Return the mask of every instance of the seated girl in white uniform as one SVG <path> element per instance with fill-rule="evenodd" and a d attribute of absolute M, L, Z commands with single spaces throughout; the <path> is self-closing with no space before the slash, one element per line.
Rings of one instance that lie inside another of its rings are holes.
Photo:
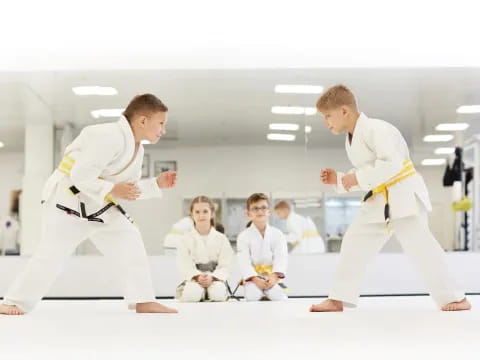
<path fill-rule="evenodd" d="M 251 225 L 239 234 L 237 241 L 238 256 L 242 275 L 244 282 L 245 299 L 248 301 L 269 300 L 275 301 L 286 300 L 287 296 L 279 281 L 285 277 L 287 266 L 288 252 L 286 239 L 282 232 L 278 229 L 268 225 L 268 219 L 270 215 L 270 206 L 268 198 L 265 194 L 259 193 L 255 193 L 248 198 L 247 203 L 247 215 L 251 221 Z"/>
<path fill-rule="evenodd" d="M 233 257 L 233 250 L 227 237 L 215 229 L 215 211 L 214 204 L 207 196 L 200 196 L 193 199 L 190 208 L 190 215 L 194 223 L 194 229 L 185 233 L 177 245 L 177 262 L 183 281 L 178 287 L 176 296 L 180 301 L 187 302 L 212 301 L 227 301 L 228 294 L 225 282 L 229 275 Z"/>

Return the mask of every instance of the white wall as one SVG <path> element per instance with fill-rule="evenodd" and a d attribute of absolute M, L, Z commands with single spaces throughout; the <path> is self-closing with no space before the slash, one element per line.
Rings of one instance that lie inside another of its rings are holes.
<path fill-rule="evenodd" d="M 165 197 L 162 201 L 154 200 L 140 201 L 128 205 L 129 211 L 139 224 L 149 255 L 162 254 L 162 240 L 172 224 L 182 216 L 182 200 L 202 194 L 212 197 L 246 197 L 254 192 L 272 193 L 275 197 L 288 196 L 317 195 L 324 191 L 333 194 L 332 189 L 319 183 L 319 172 L 321 168 L 332 167 L 341 170 L 349 169 L 350 165 L 343 149 L 333 150 L 317 149 L 309 150 L 306 155 L 304 147 L 282 145 L 245 147 L 239 146 L 177 148 L 173 149 L 151 150 L 147 148 L 146 152 L 150 154 L 151 171 L 155 160 L 176 160 L 178 168 L 178 186 L 174 189 L 165 191 Z M 422 167 L 418 169 L 424 176 L 430 191 L 435 210 L 431 217 L 432 230 L 444 248 L 451 249 L 453 240 L 453 215 L 449 209 L 450 201 L 449 190 L 442 187 L 443 168 L 428 168 Z M 393 243 L 389 245 L 389 250 L 398 250 L 398 246 Z"/>
<path fill-rule="evenodd" d="M 105 297 L 122 296 L 118 272 L 110 262 L 102 256 L 79 256 L 68 259 L 65 268 L 53 285 L 46 296 L 63 297 Z M 375 258 L 368 268 L 361 290 L 361 294 L 425 294 L 426 290 L 409 259 L 401 254 L 381 254 Z M 338 267 L 339 254 L 322 254 L 320 255 L 290 255 L 286 283 L 289 288 L 289 296 L 326 296 L 332 287 L 335 272 Z M 480 293 L 480 268 L 478 264 L 480 260 L 480 253 L 448 253 L 446 260 L 454 278 L 460 287 L 470 293 Z M 175 263 L 175 256 L 149 256 L 154 286 L 156 296 L 174 296 L 176 287 L 181 282 Z M 9 286 L 27 264 L 28 257 L 18 257 L 8 256 L 0 258 L 0 297 L 4 296 Z M 234 263 L 231 275 L 228 281 L 232 285 L 236 284 L 240 277 L 238 265 Z M 238 295 L 242 295 L 241 288 Z"/>
<path fill-rule="evenodd" d="M 9 213 L 10 201 L 10 194 L 11 190 L 21 189 L 24 169 L 24 152 L 3 152 L 0 148 L 0 217 L 7 215 Z"/>

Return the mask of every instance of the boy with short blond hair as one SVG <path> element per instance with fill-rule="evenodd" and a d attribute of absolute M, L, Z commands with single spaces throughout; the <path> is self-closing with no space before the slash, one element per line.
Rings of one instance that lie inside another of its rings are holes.
<path fill-rule="evenodd" d="M 329 299 L 311 307 L 310 311 L 343 311 L 344 306 L 353 307 L 357 305 L 360 287 L 367 264 L 389 239 L 393 231 L 405 252 L 411 259 L 436 304 L 445 311 L 469 310 L 471 306 L 467 300 L 464 292 L 458 289 L 447 267 L 444 253 L 429 229 L 427 215 L 431 208 L 428 192 L 422 177 L 415 169 L 409 157 L 408 147 L 400 132 L 392 125 L 382 120 L 370 118 L 359 112 L 356 100 L 352 91 L 343 85 L 337 85 L 327 90 L 319 99 L 316 104 L 318 111 L 324 116 L 324 123 L 333 134 L 347 133 L 345 146 L 348 156 L 354 167 L 347 174 L 339 173 L 332 169 L 321 170 L 321 179 L 324 184 L 330 184 L 340 193 L 355 191 L 366 191 L 363 208 L 344 236 L 340 254 L 340 261 L 333 289 L 330 293 Z"/>
<path fill-rule="evenodd" d="M 150 271 L 150 267 L 140 231 L 119 201 L 162 197 L 163 190 L 176 186 L 176 172 L 163 172 L 157 178 L 141 179 L 144 152 L 142 141 L 147 140 L 154 145 L 166 132 L 167 114 L 168 108 L 154 94 L 142 94 L 133 98 L 120 118 L 115 122 L 88 126 L 66 147 L 62 161 L 46 182 L 42 195 L 43 213 L 43 231 L 38 247 L 23 271 L 9 288 L 0 307 L 0 314 L 19 315 L 32 311 L 62 271 L 65 262 L 79 244 L 89 238 L 111 264 L 118 276 L 128 308 L 139 313 L 176 313 L 176 311 L 156 302 Z"/>

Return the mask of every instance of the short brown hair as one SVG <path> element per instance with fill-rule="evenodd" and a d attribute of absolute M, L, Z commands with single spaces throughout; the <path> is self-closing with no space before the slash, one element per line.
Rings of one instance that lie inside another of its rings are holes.
<path fill-rule="evenodd" d="M 327 89 L 321 96 L 316 103 L 316 107 L 318 111 L 330 110 L 338 108 L 342 106 L 348 106 L 356 110 L 357 110 L 357 104 L 355 96 L 351 90 L 347 87 L 343 85 L 336 85 Z"/>
<path fill-rule="evenodd" d="M 275 205 L 274 210 L 285 209 L 291 210 L 291 206 L 290 205 L 287 201 L 283 200 L 281 200 Z"/>
<path fill-rule="evenodd" d="M 268 204 L 270 204 L 269 199 L 267 195 L 263 193 L 253 193 L 247 200 L 247 210 L 249 210 L 251 205 L 258 202 L 263 200 L 267 201 Z"/>
<path fill-rule="evenodd" d="M 142 114 L 149 115 L 153 113 L 160 112 L 167 112 L 168 110 L 167 106 L 159 99 L 155 95 L 151 94 L 141 94 L 143 95 L 138 95 L 133 98 L 127 107 L 122 114 L 127 118 L 128 122 L 132 120 L 134 115 L 138 114 Z"/>
<path fill-rule="evenodd" d="M 210 221 L 211 226 L 214 227 L 216 226 L 215 215 L 215 208 L 214 204 L 212 200 L 206 196 L 201 195 L 194 198 L 191 203 L 190 208 L 190 216 L 193 218 L 192 214 L 193 212 L 194 205 L 198 203 L 206 203 L 208 204 L 212 214 L 212 217 Z"/>

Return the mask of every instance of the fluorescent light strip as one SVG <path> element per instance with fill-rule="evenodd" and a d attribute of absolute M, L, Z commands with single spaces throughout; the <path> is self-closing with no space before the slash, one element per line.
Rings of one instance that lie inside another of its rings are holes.
<path fill-rule="evenodd" d="M 361 206 L 362 202 L 359 200 L 350 200 L 352 201 L 347 201 L 347 205 L 352 206 L 358 207 Z"/>
<path fill-rule="evenodd" d="M 268 140 L 277 141 L 294 141 L 296 137 L 295 135 L 291 134 L 277 134 L 271 133 L 273 134 L 267 134 L 267 138 Z"/>
<path fill-rule="evenodd" d="M 480 105 L 464 105 L 459 107 L 458 107 L 456 111 L 459 114 L 469 114 L 480 113 Z"/>
<path fill-rule="evenodd" d="M 449 134 L 447 136 L 447 134 L 445 135 L 428 135 L 423 138 L 424 142 L 446 142 L 450 141 L 454 138 L 453 135 Z"/>
<path fill-rule="evenodd" d="M 445 159 L 424 159 L 423 161 L 422 159 L 421 165 L 426 166 L 436 166 L 443 165 L 447 162 L 446 161 Z"/>
<path fill-rule="evenodd" d="M 312 107 L 308 107 L 288 106 L 274 106 L 271 108 L 271 112 L 275 114 L 279 114 L 298 115 L 315 115 L 317 111 L 316 108 Z"/>
<path fill-rule="evenodd" d="M 319 203 L 302 203 L 304 204 L 299 204 L 295 206 L 300 209 L 301 208 L 320 208 L 321 206 L 321 204 Z"/>
<path fill-rule="evenodd" d="M 439 148 L 435 149 L 434 153 L 438 155 L 451 154 L 453 154 L 455 152 L 455 148 L 451 147 L 447 147 L 449 148 Z"/>
<path fill-rule="evenodd" d="M 309 85 L 276 85 L 274 89 L 275 93 L 284 93 L 305 94 L 318 94 L 322 93 L 323 89 L 323 87 L 321 86 Z"/>
<path fill-rule="evenodd" d="M 3 148 L 5 146 L 3 142 L 0 141 L 0 148 Z"/>
<path fill-rule="evenodd" d="M 301 199 L 294 199 L 295 204 L 304 203 L 320 202 L 319 201 L 319 199 L 315 198 L 305 198 Z"/>
<path fill-rule="evenodd" d="M 119 93 L 118 92 L 115 88 L 111 87 L 91 86 L 80 86 L 76 87 L 73 87 L 72 90 L 76 95 L 83 96 L 93 95 L 102 96 L 107 96 L 116 95 Z"/>
<path fill-rule="evenodd" d="M 279 130 L 292 131 L 296 131 L 299 129 L 299 125 L 298 124 L 286 123 L 271 123 L 273 124 L 269 124 L 269 129 L 272 130 Z"/>
<path fill-rule="evenodd" d="M 97 109 L 99 110 L 95 110 L 91 111 L 91 115 L 95 118 L 106 117 L 117 117 L 121 116 L 124 110 L 125 109 Z"/>
<path fill-rule="evenodd" d="M 469 126 L 469 124 L 467 123 L 445 123 L 437 125 L 435 129 L 438 131 L 461 131 L 466 130 Z"/>
<path fill-rule="evenodd" d="M 328 207 L 343 207 L 345 205 L 344 202 L 343 202 L 336 200 L 329 200 L 325 202 L 325 205 Z"/>

